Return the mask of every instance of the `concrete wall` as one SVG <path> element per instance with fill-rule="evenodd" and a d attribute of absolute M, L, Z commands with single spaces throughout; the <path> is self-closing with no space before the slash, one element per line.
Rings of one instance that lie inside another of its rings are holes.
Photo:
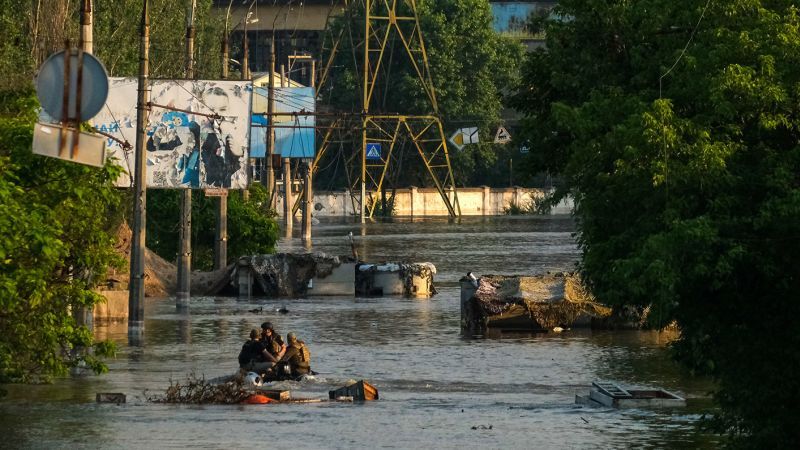
<path fill-rule="evenodd" d="M 313 278 L 308 289 L 308 295 L 322 295 L 355 296 L 355 263 L 344 263 L 333 269 L 330 275 L 323 278 L 318 277 Z"/>
<path fill-rule="evenodd" d="M 126 320 L 128 316 L 129 290 L 121 291 L 99 291 L 97 292 L 106 298 L 106 302 L 97 304 L 93 307 L 93 317 L 95 322 Z"/>
<path fill-rule="evenodd" d="M 499 188 L 480 187 L 476 188 L 461 188 L 457 189 L 462 216 L 486 216 L 503 215 L 505 209 L 513 202 L 521 206 L 529 206 L 534 198 L 542 198 L 546 192 L 542 189 L 517 187 L 511 188 Z M 394 216 L 448 216 L 448 211 L 436 188 L 410 188 L 397 190 L 395 194 L 394 207 Z M 330 192 L 316 192 L 314 196 L 314 215 L 318 217 L 342 217 L 357 216 L 359 213 L 357 201 L 353 202 L 348 191 L 332 191 Z M 569 214 L 572 209 L 572 201 L 564 201 L 552 210 L 552 214 Z M 276 210 L 281 216 L 283 211 L 283 199 L 279 196 Z M 368 193 L 368 205 L 373 199 L 380 202 L 380 196 L 375 193 Z M 453 193 L 449 193 L 452 202 Z"/>

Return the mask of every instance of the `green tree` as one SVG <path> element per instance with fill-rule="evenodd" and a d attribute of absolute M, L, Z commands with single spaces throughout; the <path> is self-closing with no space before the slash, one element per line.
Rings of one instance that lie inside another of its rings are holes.
<path fill-rule="evenodd" d="M 45 381 L 51 377 L 65 374 L 68 368 L 84 362 L 98 373 L 107 369 L 98 358 L 113 354 L 113 346 L 106 342 L 96 343 L 94 354 L 75 353 L 74 348 L 93 346 L 92 334 L 85 326 L 78 326 L 70 312 L 81 307 L 90 307 L 103 299 L 91 289 L 104 279 L 109 266 L 121 262 L 113 249 L 115 231 L 122 218 L 119 212 L 120 193 L 112 184 L 122 169 L 109 164 L 100 170 L 31 154 L 32 133 L 38 105 L 30 89 L 22 92 L 0 92 L 0 229 L 3 237 L 0 241 L 0 383 Z"/>
<path fill-rule="evenodd" d="M 94 18 L 95 24 L 94 38 L 95 42 L 95 53 L 104 64 L 111 76 L 138 76 L 139 32 L 143 1 L 139 0 L 117 0 L 113 2 L 95 2 Z M 186 24 L 188 1 L 150 0 L 150 38 L 151 78 L 184 78 L 184 69 Z M 221 57 L 220 44 L 224 27 L 224 18 L 214 13 L 212 0 L 198 0 L 195 19 L 195 79 L 219 79 L 221 71 Z"/>
<path fill-rule="evenodd" d="M 796 331 L 800 309 L 796 298 L 800 282 L 795 264 L 800 258 L 800 133 L 800 71 L 800 16 L 793 1 L 730 0 L 725 2 L 648 0 L 643 2 L 562 0 L 553 19 L 546 20 L 547 49 L 531 54 L 523 70 L 524 84 L 515 102 L 526 114 L 526 137 L 532 144 L 528 172 L 548 171 L 561 174 L 563 181 L 557 196 L 571 194 L 575 200 L 584 275 L 600 300 L 617 305 L 653 305 L 652 324 L 660 327 L 675 318 L 683 332 L 675 347 L 676 355 L 696 371 L 709 373 L 719 382 L 715 397 L 721 408 L 711 425 L 718 431 L 731 433 L 734 443 L 756 448 L 790 447 L 800 439 L 800 414 L 795 406 L 800 397 L 800 385 L 795 371 L 800 365 L 800 337 Z"/>
<path fill-rule="evenodd" d="M 80 1 L 22 2 L 14 0 L 0 0 L 0 74 L 0 88 L 26 87 L 33 77 L 37 68 L 50 53 L 63 49 L 65 38 L 76 46 L 79 38 L 79 23 Z M 139 32 L 143 1 L 139 0 L 119 0 L 112 2 L 94 2 L 94 54 L 103 62 L 111 76 L 136 76 L 138 72 Z M 152 78 L 183 78 L 184 65 L 187 1 L 151 0 L 150 69 Z M 198 0 L 195 19 L 196 36 L 195 43 L 196 79 L 218 79 L 221 72 L 220 42 L 224 28 L 224 19 L 213 12 L 213 0 Z"/>
<path fill-rule="evenodd" d="M 246 201 L 238 192 L 231 191 L 228 197 L 228 249 L 229 263 L 244 255 L 273 253 L 278 239 L 278 228 L 274 218 L 274 212 L 266 211 L 264 207 L 267 203 L 267 190 L 261 185 L 254 182 L 249 189 L 250 195 Z M 176 213 L 180 208 L 180 191 L 161 189 L 148 191 L 148 218 L 146 238 L 148 247 L 167 260 L 175 261 L 177 256 L 179 233 L 179 218 Z M 192 268 L 202 270 L 209 270 L 213 268 L 217 199 L 204 197 L 200 191 L 193 194 L 192 211 Z"/>
<path fill-rule="evenodd" d="M 124 265 L 114 250 L 116 231 L 129 209 L 130 198 L 123 199 L 124 191 L 112 187 L 121 169 L 110 164 L 99 170 L 31 154 L 32 134 L 38 107 L 30 83 L 35 70 L 49 54 L 63 48 L 65 38 L 77 43 L 79 1 L 24 2 L 0 0 L 0 108 L 0 260 L 0 383 L 44 381 L 65 374 L 70 367 L 85 363 L 99 373 L 106 370 L 100 359 L 113 353 L 114 347 L 107 342 L 94 343 L 89 329 L 77 325 L 70 312 L 103 299 L 92 290 L 103 281 L 110 265 Z M 140 1 L 127 0 L 116 2 L 95 2 L 95 52 L 114 76 L 132 76 L 137 73 Z M 185 3 L 151 0 L 152 77 L 180 77 L 183 73 L 183 40 L 185 29 Z M 230 211 L 231 252 L 272 252 L 277 233 L 275 223 L 260 212 L 258 201 L 244 202 L 234 199 Z M 216 78 L 220 71 L 219 40 L 224 25 L 211 15 L 212 0 L 199 0 L 197 14 L 197 77 Z M 213 226 L 204 224 L 195 241 L 202 248 L 212 242 Z M 157 203 L 149 212 L 156 218 L 173 214 L 177 222 L 177 208 L 160 212 Z M 74 349 L 94 347 L 95 351 L 87 355 Z M 256 187 L 252 198 L 264 197 Z M 199 204 L 209 210 L 208 200 Z"/>
<path fill-rule="evenodd" d="M 496 126 L 500 123 L 504 96 L 517 88 L 519 65 L 523 58 L 523 47 L 517 42 L 497 34 L 492 27 L 492 13 L 488 2 L 480 0 L 423 0 L 417 2 L 417 9 L 442 121 L 447 133 L 459 127 L 478 126 L 483 144 L 466 146 L 461 152 L 450 146 L 450 153 L 459 185 L 498 184 L 493 174 L 499 161 L 502 166 L 501 173 L 506 173 L 507 158 L 502 157 L 506 150 L 501 146 L 491 144 Z M 363 61 L 364 12 L 351 9 L 334 21 L 331 32 L 334 36 L 344 29 L 328 89 L 323 88 L 323 101 L 332 103 L 338 110 L 360 112 L 362 108 L 361 90 Z M 387 42 L 380 80 L 375 89 L 372 112 L 415 114 L 429 114 L 433 111 L 401 40 L 395 37 Z M 398 184 L 428 184 L 427 176 L 413 148 L 403 153 L 403 175 L 398 177 Z M 402 3 L 397 14 L 410 14 Z"/>

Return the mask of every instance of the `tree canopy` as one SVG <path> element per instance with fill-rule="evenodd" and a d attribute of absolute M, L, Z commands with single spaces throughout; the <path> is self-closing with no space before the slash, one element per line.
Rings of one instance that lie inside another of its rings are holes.
<path fill-rule="evenodd" d="M 113 353 L 114 347 L 108 342 L 93 343 L 91 331 L 77 323 L 71 313 L 82 307 L 90 307 L 103 299 L 93 290 L 106 279 L 107 269 L 112 266 L 127 269 L 113 248 L 118 227 L 130 211 L 130 197 L 113 185 L 122 168 L 109 163 L 101 170 L 31 154 L 33 127 L 38 118 L 38 104 L 31 85 L 35 69 L 50 53 L 63 49 L 65 38 L 77 45 L 80 2 L 24 2 L 0 0 L 0 113 L 0 334 L 0 383 L 44 381 L 65 374 L 70 367 L 84 364 L 98 372 L 106 370 L 100 359 Z M 111 2 L 94 2 L 94 52 L 113 76 L 135 76 L 138 68 L 138 34 L 142 1 L 127 0 Z M 239 255 L 273 252 L 278 227 L 264 207 L 264 189 L 255 188 L 249 202 L 234 194 L 229 204 L 229 255 L 233 258 Z M 151 76 L 155 78 L 182 78 L 186 8 L 164 0 L 151 0 Z M 220 78 L 219 44 L 224 24 L 210 15 L 211 0 L 197 1 L 197 78 Z M 214 227 L 209 200 L 197 202 L 194 243 L 199 267 L 209 267 Z M 174 231 L 179 209 L 160 198 L 176 198 L 177 192 L 148 193 L 149 227 Z M 178 244 L 169 232 L 154 235 L 156 247 L 172 259 Z M 95 352 L 87 353 L 74 350 L 94 346 Z M 164 252 L 166 242 L 173 248 Z"/>
<path fill-rule="evenodd" d="M 104 279 L 110 266 L 123 264 L 114 250 L 116 228 L 122 220 L 120 204 L 122 193 L 113 187 L 113 182 L 120 173 L 120 168 L 109 163 L 102 170 L 33 155 L 30 151 L 37 104 L 31 91 L 11 94 L 5 92 L 0 103 L 0 228 L 2 235 L 0 242 L 0 383 L 41 381 L 53 376 L 66 374 L 67 369 L 83 361 L 99 373 L 106 369 L 98 358 L 113 353 L 113 347 L 108 343 L 96 344 L 94 354 L 75 354 L 75 348 L 92 346 L 92 334 L 86 327 L 77 325 L 70 312 L 81 307 L 90 307 L 103 298 L 92 290 Z"/>
<path fill-rule="evenodd" d="M 532 142 L 528 170 L 557 172 L 564 179 L 557 196 L 574 196 L 582 255 L 581 270 L 599 300 L 616 305 L 652 305 L 651 323 L 658 327 L 676 319 L 683 333 L 675 348 L 677 356 L 694 370 L 712 374 L 719 383 L 715 397 L 721 408 L 712 424 L 717 431 L 728 432 L 740 443 L 755 447 L 789 447 L 800 439 L 800 415 L 795 407 L 800 395 L 795 368 L 800 366 L 800 337 L 796 332 L 800 308 L 797 296 L 800 280 L 795 264 L 800 258 L 800 70 L 800 14 L 793 1 L 769 0 L 606 1 L 562 0 L 543 26 L 547 34 L 547 49 L 532 53 L 523 67 L 523 85 L 514 102 L 526 115 L 525 137 Z"/>

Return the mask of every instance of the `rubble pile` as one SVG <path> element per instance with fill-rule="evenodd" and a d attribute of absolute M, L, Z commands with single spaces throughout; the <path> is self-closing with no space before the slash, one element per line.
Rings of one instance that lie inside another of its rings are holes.
<path fill-rule="evenodd" d="M 249 267 L 253 274 L 255 280 L 265 295 L 275 297 L 288 297 L 295 298 L 303 296 L 307 293 L 309 281 L 314 278 L 323 278 L 331 274 L 333 270 L 344 262 L 350 262 L 349 257 L 330 256 L 322 252 L 301 254 L 279 253 L 271 255 L 256 255 L 240 258 L 238 267 Z M 230 278 L 236 280 L 235 271 Z"/>
<path fill-rule="evenodd" d="M 582 284 L 579 275 L 572 273 L 548 274 L 534 276 L 500 276 L 490 275 L 481 277 L 473 295 L 469 298 L 462 312 L 462 325 L 467 329 L 477 333 L 489 327 L 545 331 L 557 327 L 571 327 L 577 325 L 589 325 L 592 319 L 608 317 L 612 309 L 598 303 Z"/>
<path fill-rule="evenodd" d="M 427 292 L 434 296 L 437 292 L 433 283 L 433 277 L 436 273 L 436 268 L 432 263 L 426 262 L 421 263 L 415 263 L 401 264 L 400 267 L 401 277 L 404 281 L 404 289 L 407 296 L 414 292 L 414 276 L 427 281 Z"/>

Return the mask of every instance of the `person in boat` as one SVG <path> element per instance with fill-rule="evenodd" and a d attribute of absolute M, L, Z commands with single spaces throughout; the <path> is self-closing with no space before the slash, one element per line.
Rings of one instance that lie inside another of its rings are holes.
<path fill-rule="evenodd" d="M 272 357 L 274 361 L 279 361 L 286 351 L 287 347 L 280 335 L 280 334 L 275 331 L 271 322 L 264 322 L 261 326 L 262 330 L 261 341 L 266 350 Z"/>
<path fill-rule="evenodd" d="M 310 353 L 307 347 L 303 341 L 298 339 L 294 332 L 287 333 L 288 348 L 278 363 L 278 367 L 282 364 L 288 364 L 288 371 L 291 378 L 295 378 L 312 373 L 310 366 Z"/>
<path fill-rule="evenodd" d="M 262 373 L 266 372 L 276 363 L 277 359 L 272 356 L 266 349 L 264 345 L 259 339 L 259 335 L 258 330 L 252 329 L 250 333 L 250 339 L 243 345 L 238 358 L 241 369 Z"/>

